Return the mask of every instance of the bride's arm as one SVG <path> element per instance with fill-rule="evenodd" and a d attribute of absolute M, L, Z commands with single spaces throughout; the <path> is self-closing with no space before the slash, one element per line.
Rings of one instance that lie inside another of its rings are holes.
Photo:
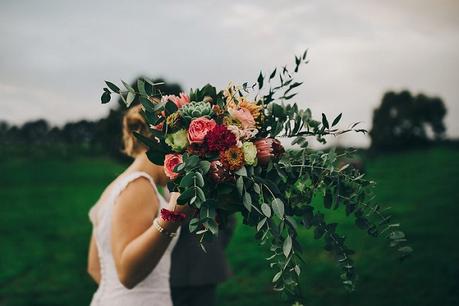
<path fill-rule="evenodd" d="M 100 274 L 100 263 L 99 261 L 97 248 L 94 235 L 92 235 L 90 241 L 88 257 L 88 265 L 87 270 L 89 274 L 97 284 L 99 284 L 101 275 Z"/>
<path fill-rule="evenodd" d="M 120 282 L 127 288 L 130 289 L 134 287 L 140 282 L 154 269 L 166 250 L 170 242 L 171 238 L 155 229 L 152 223 L 157 214 L 159 203 L 155 191 L 146 179 L 141 178 L 131 183 L 120 195 L 113 209 L 112 226 L 112 250 L 116 268 Z M 159 224 L 169 232 L 175 232 L 180 224 L 172 222 L 166 222 L 160 219 Z M 173 203 L 176 199 L 175 195 L 170 199 Z"/>

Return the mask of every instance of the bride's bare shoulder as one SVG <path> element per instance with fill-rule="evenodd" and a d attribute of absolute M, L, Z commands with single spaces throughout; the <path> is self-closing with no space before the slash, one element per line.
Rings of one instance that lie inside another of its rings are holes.
<path fill-rule="evenodd" d="M 115 215 L 122 215 L 124 219 L 128 215 L 135 218 L 138 216 L 146 216 L 150 222 L 150 218 L 154 216 L 158 209 L 159 203 L 155 190 L 148 178 L 142 176 L 138 176 L 127 184 L 116 198 L 114 207 Z"/>

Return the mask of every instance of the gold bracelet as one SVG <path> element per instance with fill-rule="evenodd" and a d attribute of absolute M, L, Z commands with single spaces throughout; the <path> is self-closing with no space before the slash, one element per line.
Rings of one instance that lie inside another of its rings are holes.
<path fill-rule="evenodd" d="M 170 232 L 166 230 L 159 224 L 158 219 L 159 218 L 155 218 L 153 221 L 153 225 L 160 233 L 165 235 L 171 238 L 175 237 L 177 234 L 174 232 Z"/>

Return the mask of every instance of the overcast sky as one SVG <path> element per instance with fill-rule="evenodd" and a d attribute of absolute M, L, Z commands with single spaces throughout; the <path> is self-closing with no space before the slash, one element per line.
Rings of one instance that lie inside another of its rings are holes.
<path fill-rule="evenodd" d="M 385 91 L 406 89 L 442 97 L 448 107 L 447 124 L 449 136 L 459 137 L 459 0 L 340 1 L 141 1 L 38 1 L 0 0 L 0 119 L 19 124 L 31 119 L 44 118 L 56 124 L 84 118 L 93 119 L 106 115 L 110 106 L 100 104 L 99 99 L 104 80 L 118 81 L 122 79 L 130 82 L 140 74 L 164 77 L 168 80 L 181 83 L 185 89 L 197 87 L 209 82 L 221 88 L 231 81 L 238 82 L 255 81 L 260 69 L 268 70 L 292 61 L 293 56 L 308 47 L 310 63 L 303 68 L 297 80 L 305 82 L 296 101 L 303 107 L 310 107 L 317 118 L 323 112 L 332 117 L 343 111 L 342 127 L 356 121 L 363 121 L 362 127 L 370 129 L 373 109 L 377 107 Z M 359 134 L 339 139 L 341 143 L 363 146 L 370 144 L 368 138 Z"/>

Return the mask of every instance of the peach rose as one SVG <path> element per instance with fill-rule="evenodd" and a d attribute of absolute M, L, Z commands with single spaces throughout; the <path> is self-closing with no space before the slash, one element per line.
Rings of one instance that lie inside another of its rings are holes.
<path fill-rule="evenodd" d="M 216 123 L 213 119 L 209 119 L 204 117 L 199 117 L 199 118 L 192 120 L 189 126 L 188 131 L 188 139 L 191 144 L 196 143 L 200 144 L 203 143 L 205 137 L 209 131 L 213 129 L 216 125 Z"/>
<path fill-rule="evenodd" d="M 180 154 L 167 154 L 166 156 L 165 154 L 164 167 L 164 171 L 167 177 L 168 177 L 172 180 L 176 179 L 179 175 L 179 174 L 173 171 L 177 165 L 183 163 L 182 155 Z"/>
<path fill-rule="evenodd" d="M 231 117 L 239 121 L 244 129 L 250 128 L 254 128 L 256 123 L 254 118 L 250 111 L 250 110 L 240 107 L 242 108 L 236 109 L 228 109 L 229 114 L 230 112 Z"/>

